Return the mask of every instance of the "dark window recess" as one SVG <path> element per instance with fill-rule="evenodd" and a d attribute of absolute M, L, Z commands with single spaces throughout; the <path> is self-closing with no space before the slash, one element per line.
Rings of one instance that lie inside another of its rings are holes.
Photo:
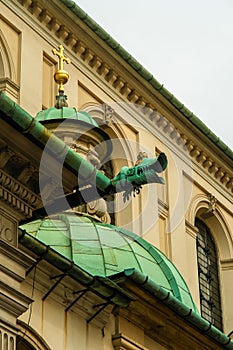
<path fill-rule="evenodd" d="M 210 322 L 216 327 L 222 331 L 222 316 L 220 294 L 219 284 L 218 267 L 218 260 L 216 252 L 216 246 L 209 229 L 200 219 L 195 219 L 195 225 L 198 229 L 197 240 L 197 258 L 198 268 L 199 282 L 200 298 L 201 314 L 203 318 Z"/>

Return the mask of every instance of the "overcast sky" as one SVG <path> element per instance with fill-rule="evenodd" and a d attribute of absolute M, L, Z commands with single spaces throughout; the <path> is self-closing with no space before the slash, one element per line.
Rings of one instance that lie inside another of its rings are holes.
<path fill-rule="evenodd" d="M 202 121 L 233 150 L 233 24 L 233 0 L 95 0 L 76 0 L 77 4 L 118 42 L 136 59 L 162 84 L 179 100 Z"/>

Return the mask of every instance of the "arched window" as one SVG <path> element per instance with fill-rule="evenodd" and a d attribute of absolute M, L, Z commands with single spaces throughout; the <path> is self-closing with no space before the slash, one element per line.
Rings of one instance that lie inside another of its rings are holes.
<path fill-rule="evenodd" d="M 218 259 L 216 250 L 216 246 L 210 231 L 206 224 L 202 221 L 196 217 L 195 225 L 198 229 L 197 238 L 197 257 L 198 269 L 199 283 L 200 299 L 201 313 L 202 317 L 212 323 L 216 327 L 222 330 L 222 319 L 221 304 L 219 283 L 218 266 Z"/>
<path fill-rule="evenodd" d="M 4 77 L 5 75 L 3 61 L 2 56 L 0 51 L 0 79 Z"/>
<path fill-rule="evenodd" d="M 17 325 L 19 330 L 16 340 L 16 350 L 51 350 L 50 348 L 43 338 L 30 326 L 24 322 L 18 319 L 17 321 Z"/>
<path fill-rule="evenodd" d="M 35 348 L 31 345 L 22 337 L 19 337 L 18 335 L 17 340 L 16 349 L 19 350 L 35 350 Z"/>

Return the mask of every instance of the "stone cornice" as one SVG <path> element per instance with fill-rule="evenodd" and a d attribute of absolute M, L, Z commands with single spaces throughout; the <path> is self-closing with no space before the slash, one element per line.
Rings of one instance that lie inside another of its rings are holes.
<path fill-rule="evenodd" d="M 20 213 L 21 213 L 26 217 L 31 217 L 33 210 L 37 207 L 40 200 L 38 196 L 9 175 L 2 170 L 0 170 L 0 198 L 5 202 L 11 206 Z"/>
<path fill-rule="evenodd" d="M 85 24 L 77 17 L 76 22 L 80 24 L 80 28 L 76 26 L 74 31 L 74 25 L 72 21 L 67 21 L 69 17 L 76 17 L 73 13 L 66 8 L 65 14 L 60 10 L 65 6 L 61 4 L 55 8 L 52 3 L 41 0 L 36 1 L 32 0 L 17 0 L 39 23 L 54 35 L 74 53 L 79 60 L 81 59 L 92 71 L 109 84 L 122 98 L 143 108 L 148 121 L 151 122 L 164 133 L 174 142 L 186 146 L 193 161 L 218 182 L 226 190 L 233 194 L 233 177 L 231 164 L 229 159 L 221 152 L 222 158 L 229 160 L 229 164 L 224 163 L 223 159 L 218 156 L 214 156 L 214 152 L 215 144 L 209 145 L 207 137 L 207 145 L 199 139 L 205 139 L 202 133 L 193 125 L 194 133 L 189 126 L 183 125 L 179 118 L 185 120 L 181 110 L 179 111 L 159 94 L 159 90 L 153 89 L 147 85 L 148 94 L 144 85 L 148 82 L 141 79 L 134 80 L 137 74 L 135 69 L 129 66 L 122 59 L 121 72 L 118 71 L 114 62 L 119 58 L 113 50 L 111 54 L 113 62 L 111 61 L 109 51 L 99 48 L 95 44 L 95 49 L 88 44 L 93 44 L 93 38 L 90 37 L 90 28 L 86 28 L 89 34 L 85 35 Z M 169 110 L 173 114 L 172 118 L 177 126 L 175 126 L 162 115 L 166 110 L 169 118 Z M 216 151 L 220 151 L 216 145 Z M 209 148 L 213 147 L 210 153 Z M 102 45 L 107 46 L 104 42 Z M 122 75 L 122 68 L 124 73 Z"/>
<path fill-rule="evenodd" d="M 122 334 L 117 334 L 112 337 L 112 342 L 115 350 L 148 350 L 148 348 L 137 343 L 133 340 L 129 338 Z"/>
<path fill-rule="evenodd" d="M 5 311 L 13 316 L 17 318 L 18 317 L 27 310 L 29 305 L 32 301 L 32 299 L 28 297 L 1 281 L 0 282 L 0 303 L 1 309 Z"/>
<path fill-rule="evenodd" d="M 19 97 L 19 90 L 20 92 L 19 86 L 15 83 L 9 78 L 5 77 L 7 78 L 0 78 L 0 90 L 5 92 L 7 94 L 13 99 L 17 102 Z"/>
<path fill-rule="evenodd" d="M 0 147 L 0 200 L 12 208 L 13 211 L 17 212 L 18 216 L 22 219 L 28 218 L 32 216 L 33 210 L 41 206 L 41 201 L 39 196 L 36 192 L 37 185 L 34 185 L 34 190 L 30 181 L 34 182 L 37 177 L 38 171 L 35 167 L 31 165 L 29 161 L 22 156 L 16 153 L 5 144 L 1 142 Z M 7 237 L 10 239 L 8 236 L 12 228 L 7 229 L 7 218 L 5 218 L 5 222 L 1 224 L 5 227 L 5 232 L 8 233 Z M 1 235 L 5 235 L 3 231 L 1 231 Z"/>
<path fill-rule="evenodd" d="M 3 271 L 13 278 L 14 278 L 15 281 L 22 282 L 25 278 L 25 273 L 28 269 L 34 262 L 33 258 L 32 258 L 24 253 L 16 247 L 14 247 L 8 244 L 9 243 L 2 240 L 1 239 L 0 246 L 0 251 L 1 255 L 0 264 L 0 271 Z M 10 269 L 11 266 L 9 262 L 10 262 L 13 261 L 17 264 L 17 269 L 11 270 Z"/>

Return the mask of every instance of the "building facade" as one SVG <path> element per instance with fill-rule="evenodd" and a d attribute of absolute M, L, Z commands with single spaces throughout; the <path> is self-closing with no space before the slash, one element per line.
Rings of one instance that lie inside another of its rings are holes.
<path fill-rule="evenodd" d="M 0 4 L 0 107 L 2 126 L 0 132 L 0 197 L 1 201 L 0 262 L 1 309 L 0 314 L 0 350 L 48 349 L 233 349 L 233 344 L 230 338 L 233 328 L 233 310 L 231 300 L 233 280 L 233 188 L 233 152 L 128 53 L 71 0 L 6 0 Z M 168 166 L 157 171 L 166 184 L 157 181 L 125 190 L 121 181 L 116 194 L 110 191 L 112 180 L 124 167 L 131 169 L 145 160 L 157 158 L 162 152 L 167 156 Z M 96 189 L 89 198 L 89 184 Z"/>

